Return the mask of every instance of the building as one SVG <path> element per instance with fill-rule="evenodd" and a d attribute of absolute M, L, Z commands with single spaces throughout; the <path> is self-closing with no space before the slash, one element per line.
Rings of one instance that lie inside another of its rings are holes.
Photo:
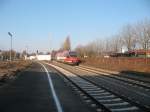
<path fill-rule="evenodd" d="M 140 57 L 150 57 L 150 50 L 138 49 L 140 50 L 135 50 L 129 51 L 129 54 L 132 54 L 133 56 Z"/>
<path fill-rule="evenodd" d="M 36 59 L 39 60 L 45 60 L 50 61 L 51 59 L 51 55 L 36 55 Z"/>
<path fill-rule="evenodd" d="M 33 55 L 29 56 L 25 55 L 25 60 L 45 60 L 50 61 L 51 59 L 51 55 L 34 55 L 36 56 Z"/>

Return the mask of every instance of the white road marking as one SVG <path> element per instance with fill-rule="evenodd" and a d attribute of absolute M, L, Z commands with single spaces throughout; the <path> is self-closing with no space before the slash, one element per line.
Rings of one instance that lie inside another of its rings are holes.
<path fill-rule="evenodd" d="M 46 72 L 48 79 L 49 84 L 51 89 L 54 100 L 55 104 L 57 108 L 57 111 L 59 112 L 63 112 L 60 102 L 57 96 L 53 85 L 52 80 L 48 71 L 46 67 L 41 63 L 39 63 L 42 67 L 43 65 L 43 67 Z"/>

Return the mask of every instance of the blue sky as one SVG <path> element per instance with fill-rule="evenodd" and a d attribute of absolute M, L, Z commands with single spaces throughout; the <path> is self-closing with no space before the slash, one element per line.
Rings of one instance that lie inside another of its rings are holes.
<path fill-rule="evenodd" d="M 0 0 L 0 49 L 4 50 L 8 50 L 10 47 L 10 38 L 7 32 L 11 32 L 13 35 L 13 48 L 18 51 L 23 51 L 28 45 L 28 49 L 31 53 L 37 50 L 42 51 L 48 51 L 50 48 L 55 49 L 59 48 L 66 37 L 70 34 L 72 46 L 74 48 L 79 44 L 85 44 L 89 42 L 98 38 L 104 38 L 108 37 L 117 33 L 123 25 L 130 23 L 134 23 L 138 21 L 142 20 L 146 18 L 150 18 L 150 0 Z"/>

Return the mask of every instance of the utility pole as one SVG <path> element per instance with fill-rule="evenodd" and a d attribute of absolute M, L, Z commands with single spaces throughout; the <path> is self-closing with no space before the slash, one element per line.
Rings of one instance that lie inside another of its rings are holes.
<path fill-rule="evenodd" d="M 50 49 L 49 47 L 50 52 L 52 52 L 52 36 L 50 34 L 50 40 L 49 38 L 50 43 L 49 41 L 49 45 Z"/>
<path fill-rule="evenodd" d="M 11 38 L 11 42 L 10 45 L 11 43 L 10 48 L 11 46 L 10 51 L 10 62 L 12 59 L 12 35 L 9 31 L 8 34 Z"/>
<path fill-rule="evenodd" d="M 28 46 L 26 46 L 26 55 L 28 55 Z"/>

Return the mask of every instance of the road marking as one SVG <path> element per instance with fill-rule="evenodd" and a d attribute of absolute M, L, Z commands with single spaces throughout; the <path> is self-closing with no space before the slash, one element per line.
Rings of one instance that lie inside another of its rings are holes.
<path fill-rule="evenodd" d="M 42 67 L 43 65 L 43 67 L 46 72 L 48 79 L 48 80 L 52 93 L 55 103 L 56 107 L 57 107 L 57 111 L 59 112 L 63 112 L 60 102 L 57 96 L 53 85 L 52 80 L 48 71 L 46 67 L 41 63 L 39 63 Z"/>

